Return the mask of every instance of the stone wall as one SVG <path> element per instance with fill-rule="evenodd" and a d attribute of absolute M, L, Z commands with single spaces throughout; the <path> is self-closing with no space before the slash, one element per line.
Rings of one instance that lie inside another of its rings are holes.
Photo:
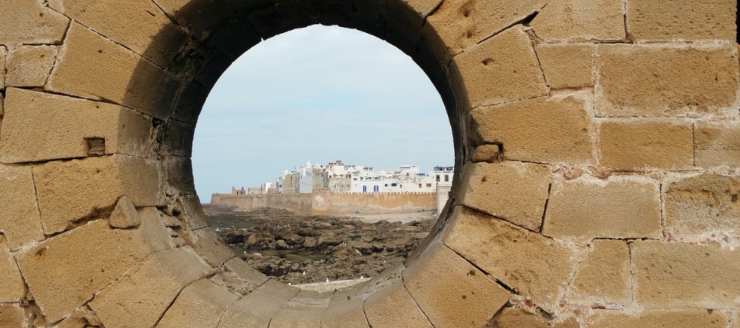
<path fill-rule="evenodd" d="M 245 195 L 219 194 L 212 195 L 210 205 L 229 207 L 239 211 L 249 211 L 260 208 L 270 208 L 283 209 L 305 215 L 347 216 L 356 215 L 397 214 L 424 212 L 433 213 L 437 211 L 437 193 L 381 193 L 375 194 L 318 192 L 307 194 L 249 194 Z"/>
<path fill-rule="evenodd" d="M 735 0 L 275 0 L 253 1 L 167 0 L 3 0 L 0 4 L 0 311 L 1 327 L 342 327 L 672 327 L 740 328 L 740 202 L 740 115 L 738 111 L 738 56 Z M 456 176 L 451 205 L 442 213 L 433 235 L 406 265 L 361 286 L 331 294 L 301 292 L 268 279 L 249 268 L 208 230 L 193 186 L 189 155 L 193 132 L 201 106 L 217 78 L 240 53 L 276 34 L 315 23 L 334 24 L 359 29 L 385 39 L 412 57 L 428 75 L 445 101 L 456 145 Z"/>

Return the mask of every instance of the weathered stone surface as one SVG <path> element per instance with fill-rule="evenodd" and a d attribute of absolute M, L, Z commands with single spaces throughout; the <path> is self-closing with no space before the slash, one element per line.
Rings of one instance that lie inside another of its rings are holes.
<path fill-rule="evenodd" d="M 555 328 L 581 328 L 581 326 L 579 322 L 575 318 L 571 317 L 566 319 L 559 322 L 554 323 L 553 326 Z"/>
<path fill-rule="evenodd" d="M 550 311 L 556 308 L 559 295 L 564 288 L 571 271 L 571 255 L 568 249 L 549 238 L 511 225 L 498 219 L 482 216 L 458 207 L 454 212 L 445 237 L 445 244 L 487 272 L 493 277 L 517 291 L 521 295 L 531 300 L 536 305 Z"/>
<path fill-rule="evenodd" d="M 624 11 L 624 4 L 622 0 L 563 0 L 549 3 L 534 20 L 531 24 L 537 36 L 545 40 L 589 40 L 610 41 L 623 40 L 625 36 Z"/>
<path fill-rule="evenodd" d="M 210 264 L 217 267 L 222 265 L 227 261 L 235 257 L 236 256 L 233 251 L 229 248 L 221 241 L 216 233 L 209 229 L 201 229 L 193 232 L 191 235 L 193 239 L 192 244 L 195 250 Z"/>
<path fill-rule="evenodd" d="M 514 27 L 484 42 L 473 49 L 455 57 L 453 61 L 462 75 L 462 80 L 470 105 L 475 108 L 481 105 L 490 105 L 508 102 L 545 95 L 548 91 L 533 48 L 532 42 L 522 27 Z"/>
<path fill-rule="evenodd" d="M 632 250 L 636 296 L 636 302 L 645 308 L 698 307 L 715 308 L 734 307 L 738 306 L 740 291 L 740 250 L 723 248 L 715 244 L 702 245 L 664 242 L 658 241 L 638 241 L 633 244 Z"/>
<path fill-rule="evenodd" d="M 92 327 L 101 326 L 102 324 L 94 313 L 86 305 L 77 309 L 67 318 L 54 327 L 57 328 L 87 328 Z"/>
<path fill-rule="evenodd" d="M 617 304 L 626 305 L 631 301 L 630 284 L 630 251 L 626 242 L 617 240 L 595 240 L 589 253 L 578 269 L 569 298 L 570 303 L 585 303 L 585 305 L 598 305 Z"/>
<path fill-rule="evenodd" d="M 740 123 L 736 122 L 732 123 L 718 122 L 716 123 L 697 123 L 694 135 L 696 165 L 702 167 L 725 166 L 736 167 L 740 167 Z"/>
<path fill-rule="evenodd" d="M 427 20 L 447 46 L 453 54 L 475 45 L 539 10 L 545 5 L 547 1 L 539 0 L 474 1 L 452 0 L 443 2 L 440 6 Z"/>
<path fill-rule="evenodd" d="M 698 113 L 717 113 L 735 103 L 737 91 L 737 51 L 735 47 L 675 47 L 667 48 L 649 45 L 640 46 L 628 45 L 603 45 L 598 47 L 598 83 L 596 93 L 596 110 L 599 115 L 615 117 L 648 116 L 671 116 L 694 115 Z"/>
<path fill-rule="evenodd" d="M 410 294 L 435 327 L 440 328 L 452 327 L 457 328 L 477 328 L 482 326 L 502 307 L 508 302 L 510 294 L 475 267 L 443 245 L 433 244 L 404 272 L 404 280 Z"/>
<path fill-rule="evenodd" d="M 126 196 L 122 196 L 118 201 L 109 219 L 109 225 L 114 228 L 120 228 L 124 229 L 129 228 L 133 228 L 137 227 L 141 224 L 141 220 L 137 211 L 130 199 Z"/>
<path fill-rule="evenodd" d="M 166 328 L 184 328 L 188 327 L 199 328 L 217 327 L 220 317 L 230 305 L 237 301 L 238 297 L 230 292 L 226 289 L 215 284 L 208 280 L 200 280 L 185 288 L 162 318 L 157 327 Z"/>
<path fill-rule="evenodd" d="M 495 144 L 485 144 L 475 148 L 473 155 L 473 162 L 487 162 L 491 163 L 498 162 L 503 160 L 503 153 L 501 145 Z"/>
<path fill-rule="evenodd" d="M 0 209 L 0 230 L 5 236 L 9 248 L 14 249 L 26 243 L 43 239 L 43 235 L 40 216 L 36 198 L 36 194 L 31 167 L 8 166 L 0 165 Z"/>
<path fill-rule="evenodd" d="M 463 176 L 463 188 L 460 202 L 466 206 L 480 210 L 531 230 L 539 230 L 541 225 L 551 179 L 550 170 L 545 166 L 541 165 L 510 162 L 505 162 L 498 164 L 487 164 L 479 163 L 465 165 Z"/>
<path fill-rule="evenodd" d="M 425 17 L 434 11 L 444 0 L 403 0 L 404 3 L 418 13 L 420 17 Z"/>
<path fill-rule="evenodd" d="M 195 130 L 195 126 L 181 123 L 180 122 L 171 120 L 172 121 L 167 122 L 164 129 L 164 139 L 161 143 L 161 153 L 175 155 L 182 157 L 189 158 L 192 156 L 192 149 Z"/>
<path fill-rule="evenodd" d="M 154 253 L 176 247 L 177 245 L 174 239 L 172 238 L 174 234 L 172 230 L 165 226 L 165 217 L 157 208 L 151 207 L 146 207 L 137 212 L 141 222 L 139 229 L 143 238 L 152 250 Z"/>
<path fill-rule="evenodd" d="M 3 281 L 0 285 L 0 303 L 20 302 L 25 295 L 26 290 L 15 260 L 9 251 L 6 244 L 0 235 L 0 281 Z"/>
<path fill-rule="evenodd" d="M 146 153 L 150 147 L 151 121 L 133 111 L 115 105 L 21 89 L 11 88 L 7 90 L 5 126 L 0 132 L 0 159 L 5 162 L 24 162 L 86 157 L 117 153 L 121 154 L 138 155 Z M 92 138 L 103 138 L 102 152 L 90 148 L 88 141 Z"/>
<path fill-rule="evenodd" d="M 5 0 L 3 3 L 3 9 L 0 13 L 0 44 L 8 45 L 25 44 L 47 44 L 61 42 L 68 24 L 68 19 L 58 13 L 43 6 L 42 2 L 37 0 Z"/>
<path fill-rule="evenodd" d="M 525 328 L 523 327 L 531 328 L 546 328 L 550 327 L 546 321 L 537 315 L 526 312 L 520 309 L 511 308 L 507 308 L 499 314 L 483 328 Z"/>
<path fill-rule="evenodd" d="M 477 127 L 477 131 L 485 141 L 499 143 L 503 145 L 505 159 L 539 162 L 558 162 L 581 163 L 590 162 L 592 158 L 592 143 L 590 133 L 591 119 L 586 110 L 584 101 L 573 96 L 562 99 L 539 99 L 529 100 L 493 107 L 480 107 L 472 112 L 473 119 Z"/>
<path fill-rule="evenodd" d="M 91 301 L 90 306 L 98 315 L 105 327 L 129 327 L 133 328 L 144 327 L 152 327 L 184 287 L 194 281 L 205 276 L 211 269 L 191 248 L 178 248 L 172 250 L 156 253 L 142 264 L 140 268 L 109 288 L 105 289 Z"/>
<path fill-rule="evenodd" d="M 281 310 L 272 318 L 269 327 L 276 328 L 321 328 L 321 322 L 324 311 L 328 308 L 331 298 L 331 294 L 320 294 L 316 292 L 303 290 L 297 295 L 283 306 Z"/>
<path fill-rule="evenodd" d="M 126 1 L 106 0 L 58 0 L 51 3 L 52 7 L 88 27 L 118 43 L 122 44 L 136 52 L 151 59 L 160 65 L 166 66 L 187 38 L 152 1 L 144 0 L 130 0 Z"/>
<path fill-rule="evenodd" d="M 27 87 L 42 87 L 46 82 L 57 55 L 57 47 L 53 46 L 22 46 L 12 50 L 8 56 L 6 78 L 5 84 L 8 86 Z"/>
<path fill-rule="evenodd" d="M 693 1 L 689 0 L 672 1 L 670 6 L 664 6 L 657 2 L 648 0 L 627 0 L 627 7 L 628 11 L 626 15 L 630 36 L 637 41 L 650 40 L 696 40 L 719 39 L 735 42 L 736 31 L 735 26 L 736 1 L 728 0 Z"/>
<path fill-rule="evenodd" d="M 0 304 L 0 327 L 25 327 L 27 322 L 25 315 L 25 311 L 20 307 L 16 304 Z"/>
<path fill-rule="evenodd" d="M 595 47 L 589 44 L 539 44 L 536 48 L 537 54 L 542 66 L 548 84 L 552 89 L 581 88 L 593 86 L 593 75 Z"/>
<path fill-rule="evenodd" d="M 176 82 L 162 70 L 130 51 L 108 40 L 78 24 L 73 23 L 46 88 L 56 92 L 97 99 L 105 99 L 143 111 L 159 118 L 164 118 L 170 111 L 169 104 L 175 94 Z"/>
<path fill-rule="evenodd" d="M 693 162 L 693 144 L 692 129 L 690 125 L 678 122 L 646 121 L 605 121 L 600 124 L 600 143 L 601 165 L 610 169 L 631 171 L 635 170 L 654 169 L 676 170 L 692 168 Z"/>
<path fill-rule="evenodd" d="M 37 303 L 49 321 L 57 321 L 93 297 L 94 293 L 109 285 L 143 260 L 150 253 L 150 249 L 140 236 L 136 230 L 114 230 L 109 228 L 106 221 L 98 220 L 87 224 L 67 233 L 55 237 L 21 254 L 18 258 L 20 269 Z"/>
<path fill-rule="evenodd" d="M 0 90 L 5 89 L 5 78 L 6 62 L 7 50 L 4 46 L 0 46 Z M 2 116 L 2 112 L 0 109 L 0 119 Z"/>
<path fill-rule="evenodd" d="M 225 263 L 224 266 L 229 272 L 234 274 L 235 281 L 238 285 L 237 292 L 241 294 L 247 294 L 265 283 L 269 278 L 260 272 L 254 269 L 241 259 L 239 258 L 233 258 Z"/>
<path fill-rule="evenodd" d="M 365 303 L 365 313 L 372 328 L 392 328 L 396 327 L 419 328 L 431 328 L 432 326 L 407 291 L 401 280 L 396 281 L 370 295 Z"/>
<path fill-rule="evenodd" d="M 321 328 L 370 328 L 363 306 L 365 299 L 364 295 L 360 295 L 359 287 L 355 287 L 345 288 L 334 293 L 330 302 L 329 306 L 324 313 L 321 324 Z"/>
<path fill-rule="evenodd" d="M 267 327 L 273 316 L 280 310 L 282 305 L 287 302 L 298 294 L 299 290 L 275 281 L 268 281 L 264 285 L 245 297 L 241 299 L 226 311 L 219 328 L 265 327 Z"/>
<path fill-rule="evenodd" d="M 76 221 L 86 217 L 95 216 L 99 209 L 112 207 L 120 196 L 127 195 L 136 206 L 151 206 L 159 204 L 159 172 L 154 163 L 141 159 L 123 156 L 114 156 L 64 162 L 52 162 L 33 168 L 44 230 L 48 234 L 64 230 Z"/>
<path fill-rule="evenodd" d="M 667 186 L 665 196 L 665 213 L 666 229 L 669 234 L 676 238 L 683 238 L 702 235 L 712 235 L 716 237 L 724 235 L 740 236 L 740 203 L 738 199 L 740 192 L 740 178 L 710 174 L 704 174 L 677 181 Z"/>
<path fill-rule="evenodd" d="M 605 181 L 589 178 L 569 181 L 560 181 L 553 185 L 544 224 L 543 233 L 558 238 L 573 238 L 581 240 L 589 240 L 595 238 L 659 238 L 661 233 L 661 209 L 659 185 L 654 181 L 646 179 L 615 178 Z"/>
<path fill-rule="evenodd" d="M 661 328 L 665 327 L 678 328 L 693 328 L 697 327 L 710 328 L 724 328 L 727 324 L 727 319 L 725 315 L 719 311 L 695 309 L 690 309 L 686 310 L 666 311 L 647 311 L 640 314 L 631 315 L 610 311 L 599 311 L 589 320 L 592 324 L 588 327 L 609 328 L 631 328 L 635 327 L 646 328 Z"/>

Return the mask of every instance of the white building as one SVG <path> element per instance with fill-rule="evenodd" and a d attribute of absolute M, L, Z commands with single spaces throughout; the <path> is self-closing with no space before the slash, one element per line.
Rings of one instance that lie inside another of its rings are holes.
<path fill-rule="evenodd" d="M 431 174 L 423 173 L 417 165 L 404 165 L 395 170 L 376 170 L 372 167 L 357 165 L 348 165 L 339 160 L 322 165 L 316 165 L 309 162 L 292 170 L 287 170 L 273 183 L 268 182 L 257 188 L 247 188 L 246 193 L 268 193 L 272 192 L 287 193 L 311 193 L 320 191 L 362 193 L 417 192 L 437 192 L 440 186 L 450 188 L 454 174 L 454 168 L 438 166 L 433 168 Z M 235 193 L 245 193 L 244 188 L 239 190 L 233 189 Z"/>

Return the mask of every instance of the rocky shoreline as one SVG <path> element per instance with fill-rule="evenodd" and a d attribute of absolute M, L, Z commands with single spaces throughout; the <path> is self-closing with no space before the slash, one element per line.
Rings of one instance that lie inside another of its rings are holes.
<path fill-rule="evenodd" d="M 270 209 L 259 209 L 248 212 L 235 212 L 222 208 L 206 207 L 209 225 L 250 265 L 264 274 L 290 284 L 300 284 L 372 277 L 387 269 L 402 263 L 408 255 L 426 237 L 434 222 L 433 220 L 413 221 L 404 223 L 383 221 L 368 223 L 356 218 L 342 217 L 302 216 L 284 210 Z"/>

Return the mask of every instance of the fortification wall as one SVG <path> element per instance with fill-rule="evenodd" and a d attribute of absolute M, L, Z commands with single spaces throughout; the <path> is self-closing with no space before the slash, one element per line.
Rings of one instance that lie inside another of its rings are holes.
<path fill-rule="evenodd" d="M 344 193 L 335 193 L 321 192 L 309 194 L 251 194 L 243 195 L 221 194 L 213 194 L 211 201 L 211 205 L 230 207 L 242 211 L 247 211 L 265 207 L 284 209 L 300 214 L 311 215 L 318 215 L 341 216 L 357 214 L 395 214 L 425 212 L 433 212 L 437 210 L 437 193 L 380 193 L 374 194 Z"/>
<path fill-rule="evenodd" d="M 252 1 L 166 0 L 2 0 L 0 8 L 0 327 L 186 328 L 303 327 L 340 328 L 397 327 L 473 328 L 492 327 L 619 328 L 738 328 L 740 324 L 740 128 L 736 0 L 274 0 Z M 451 202 L 429 239 L 403 266 L 365 285 L 336 293 L 316 295 L 282 285 L 252 270 L 208 230 L 194 189 L 190 159 L 194 128 L 205 98 L 224 70 L 247 49 L 276 34 L 318 23 L 356 28 L 386 40 L 411 56 L 429 76 L 444 100 L 456 144 L 456 175 Z"/>

